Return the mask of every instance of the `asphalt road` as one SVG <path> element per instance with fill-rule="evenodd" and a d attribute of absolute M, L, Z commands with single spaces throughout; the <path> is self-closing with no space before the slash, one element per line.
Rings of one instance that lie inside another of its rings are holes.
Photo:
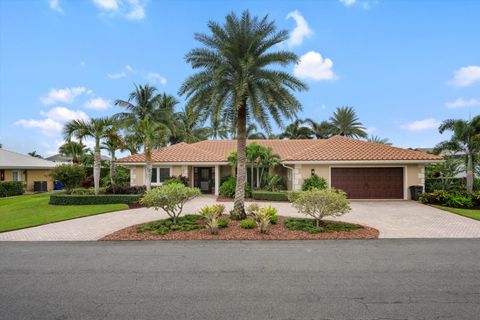
<path fill-rule="evenodd" d="M 289 319 L 478 319 L 480 312 L 480 240 L 375 240 L 371 241 L 249 242 L 88 242 L 0 243 L 0 319 Z"/>

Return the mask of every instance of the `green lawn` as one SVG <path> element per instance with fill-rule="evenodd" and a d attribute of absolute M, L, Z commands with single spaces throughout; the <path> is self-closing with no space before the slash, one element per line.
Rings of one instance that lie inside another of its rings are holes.
<path fill-rule="evenodd" d="M 128 205 L 124 204 L 90 205 L 66 206 L 60 206 L 48 205 L 50 194 L 36 194 L 32 195 L 26 195 L 4 198 L 0 198 L 0 232 L 24 228 L 81 217 L 114 211 L 128 209 Z"/>
<path fill-rule="evenodd" d="M 473 219 L 478 220 L 480 220 L 480 210 L 476 209 L 468 209 L 454 208 L 437 205 L 432 205 L 435 207 L 442 210 L 446 211 L 463 216 Z"/>

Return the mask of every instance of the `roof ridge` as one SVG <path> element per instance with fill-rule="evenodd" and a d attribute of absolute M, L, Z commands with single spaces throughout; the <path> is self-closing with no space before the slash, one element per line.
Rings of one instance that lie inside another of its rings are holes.
<path fill-rule="evenodd" d="M 299 152 L 291 154 L 287 157 L 284 159 L 287 160 L 295 159 L 296 156 L 302 155 L 312 149 L 318 146 L 318 144 L 324 143 L 330 139 L 330 138 L 328 139 L 295 139 L 298 140 L 304 140 L 315 141 L 315 143 L 311 146 L 308 147 L 304 149 Z M 288 138 L 287 140 L 289 140 Z"/>

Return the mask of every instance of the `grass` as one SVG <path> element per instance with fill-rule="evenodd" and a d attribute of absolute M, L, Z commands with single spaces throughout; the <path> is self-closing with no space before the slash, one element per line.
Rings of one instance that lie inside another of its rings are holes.
<path fill-rule="evenodd" d="M 433 207 L 446 211 L 459 215 L 473 219 L 478 220 L 480 220 L 480 210 L 478 209 L 470 209 L 454 208 L 438 205 L 432 205 Z"/>
<path fill-rule="evenodd" d="M 32 195 L 26 195 L 4 198 L 0 198 L 0 232 L 8 231 L 30 227 L 87 216 L 114 211 L 128 209 L 128 205 L 124 204 L 90 205 L 65 206 L 48 205 L 50 194 L 34 194 Z"/>
<path fill-rule="evenodd" d="M 296 218 L 287 218 L 285 221 L 285 227 L 291 231 L 296 230 L 304 231 L 310 233 L 331 233 L 343 231 L 350 231 L 362 228 L 360 225 L 342 222 L 325 221 L 321 221 L 320 227 L 316 227 L 316 220 L 312 219 Z"/>
<path fill-rule="evenodd" d="M 169 218 L 170 219 L 165 219 L 156 221 L 141 225 L 137 229 L 138 232 L 145 232 L 149 231 L 153 234 L 160 235 L 164 235 L 172 231 L 189 231 L 205 227 L 199 223 L 203 218 L 198 215 L 185 215 L 177 218 L 177 224 L 173 224 L 173 220 Z"/>

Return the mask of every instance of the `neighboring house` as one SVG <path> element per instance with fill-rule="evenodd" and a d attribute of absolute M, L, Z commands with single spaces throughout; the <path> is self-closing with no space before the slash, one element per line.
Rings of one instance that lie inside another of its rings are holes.
<path fill-rule="evenodd" d="M 316 174 L 326 179 L 329 186 L 344 190 L 350 198 L 361 199 L 409 199 L 408 187 L 415 185 L 424 185 L 424 168 L 426 164 L 444 161 L 441 157 L 418 151 L 377 144 L 339 136 L 335 136 L 324 140 L 249 140 L 248 143 L 256 142 L 260 145 L 272 148 L 281 158 L 281 164 L 275 168 L 275 173 L 286 177 L 288 190 L 300 190 L 304 179 Z M 188 176 L 190 185 L 201 189 L 203 193 L 212 193 L 218 195 L 220 182 L 223 177 L 230 175 L 232 171 L 227 159 L 228 155 L 236 149 L 236 140 L 208 140 L 191 144 L 181 143 L 160 149 L 152 154 L 153 166 L 152 183 L 157 186 L 174 174 Z M 145 154 L 137 154 L 117 160 L 117 163 L 130 169 L 131 185 L 145 185 Z"/>
<path fill-rule="evenodd" d="M 26 191 L 47 191 L 45 190 L 35 190 L 34 185 L 36 181 L 38 189 L 39 184 L 45 186 L 47 190 L 53 190 L 53 180 L 50 176 L 50 172 L 56 165 L 54 162 L 10 151 L 4 149 L 0 149 L 0 181 L 21 181 L 24 183 Z"/>
<path fill-rule="evenodd" d="M 46 158 L 45 159 L 56 163 L 57 164 L 73 164 L 73 158 L 69 156 L 67 156 L 60 154 L 56 154 Z M 101 155 L 101 160 L 104 161 L 110 161 L 110 158 L 107 156 Z"/>

